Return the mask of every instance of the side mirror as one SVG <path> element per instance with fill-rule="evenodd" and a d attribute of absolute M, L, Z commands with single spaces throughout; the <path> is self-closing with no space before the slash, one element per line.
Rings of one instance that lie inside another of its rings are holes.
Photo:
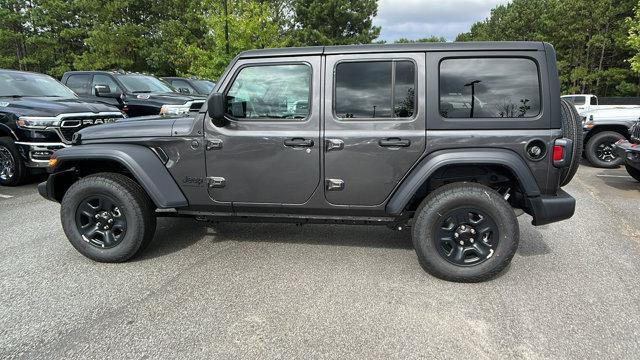
<path fill-rule="evenodd" d="M 95 85 L 94 89 L 95 93 L 96 96 L 101 97 L 116 98 L 120 98 L 122 94 L 115 92 L 111 92 L 109 86 L 105 85 Z"/>
<path fill-rule="evenodd" d="M 224 101 L 224 97 L 225 97 L 223 93 L 211 93 L 207 101 L 208 113 L 214 125 L 218 127 L 224 127 L 228 123 L 225 117 Z"/>
<path fill-rule="evenodd" d="M 189 94 L 192 92 L 187 88 L 179 88 L 179 92 L 185 94 Z"/>

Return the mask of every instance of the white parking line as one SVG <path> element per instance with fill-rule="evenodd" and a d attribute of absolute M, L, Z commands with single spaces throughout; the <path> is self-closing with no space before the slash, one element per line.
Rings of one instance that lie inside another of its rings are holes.
<path fill-rule="evenodd" d="M 625 175 L 612 175 L 600 174 L 595 176 L 600 177 L 605 177 L 622 178 L 631 178 L 631 176 Z"/>
<path fill-rule="evenodd" d="M 8 199 L 13 197 L 14 196 L 0 194 L 0 198 Z"/>

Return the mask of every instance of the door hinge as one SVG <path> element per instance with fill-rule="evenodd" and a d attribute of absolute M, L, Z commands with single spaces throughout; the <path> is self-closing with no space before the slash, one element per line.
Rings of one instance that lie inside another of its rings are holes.
<path fill-rule="evenodd" d="M 326 151 L 338 151 L 344 149 L 344 141 L 340 139 L 326 139 Z"/>
<path fill-rule="evenodd" d="M 220 139 L 213 139 L 207 141 L 206 149 L 207 151 L 211 150 L 215 150 L 222 149 L 223 145 L 223 141 Z"/>
<path fill-rule="evenodd" d="M 222 177 L 209 177 L 207 178 L 208 182 L 208 187 L 211 188 L 220 188 L 225 187 L 226 183 L 226 179 Z"/>
<path fill-rule="evenodd" d="M 339 179 L 326 179 L 326 190 L 329 191 L 340 191 L 344 189 L 345 188 L 345 184 L 343 180 Z"/>

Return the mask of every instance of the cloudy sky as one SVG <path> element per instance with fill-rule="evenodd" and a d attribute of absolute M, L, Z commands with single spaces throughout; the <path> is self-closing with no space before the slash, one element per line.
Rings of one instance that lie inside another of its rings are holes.
<path fill-rule="evenodd" d="M 374 19 L 374 24 L 382 27 L 380 39 L 391 42 L 402 37 L 416 39 L 433 35 L 442 36 L 449 40 L 454 40 L 459 33 L 467 31 L 473 23 L 489 16 L 491 9 L 497 5 L 509 2 L 509 0 L 379 0 L 378 16 Z"/>

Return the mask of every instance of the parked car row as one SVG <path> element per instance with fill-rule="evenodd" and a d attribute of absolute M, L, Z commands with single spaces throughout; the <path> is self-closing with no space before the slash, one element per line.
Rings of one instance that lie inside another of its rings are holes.
<path fill-rule="evenodd" d="M 582 94 L 580 95 L 566 95 L 562 98 L 575 106 L 581 117 L 584 137 L 584 148 L 583 155 L 593 166 L 601 168 L 615 168 L 625 163 L 625 158 L 621 156 L 615 144 L 632 139 L 631 128 L 640 118 L 640 105 L 622 105 L 620 100 L 615 104 L 599 105 L 597 96 Z"/>
<path fill-rule="evenodd" d="M 162 80 L 150 75 L 120 71 L 76 71 L 64 73 L 61 83 L 48 75 L 12 70 L 0 70 L 0 185 L 5 186 L 17 185 L 25 180 L 29 174 L 45 169 L 53 152 L 70 145 L 78 131 L 89 126 L 113 122 L 124 118 L 151 115 L 182 115 L 197 112 L 206 100 L 206 91 L 211 91 L 215 83 L 206 80 L 171 78 Z M 183 86 L 180 80 L 190 85 L 176 90 L 171 84 Z"/>

